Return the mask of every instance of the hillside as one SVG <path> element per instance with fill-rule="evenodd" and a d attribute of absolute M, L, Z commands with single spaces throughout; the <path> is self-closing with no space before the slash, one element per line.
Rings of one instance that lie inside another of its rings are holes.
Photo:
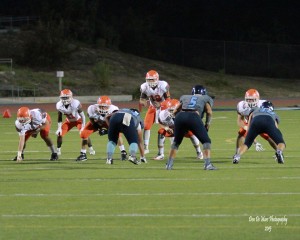
<path fill-rule="evenodd" d="M 228 75 L 221 72 L 217 73 L 175 65 L 143 58 L 120 52 L 107 49 L 93 49 L 82 47 L 75 51 L 71 56 L 64 64 L 63 68 L 46 71 L 41 71 L 26 69 L 17 66 L 13 66 L 14 74 L 3 72 L 0 75 L 0 81 L 2 88 L 8 88 L 9 89 L 19 87 L 27 89 L 34 89 L 37 96 L 58 96 L 58 79 L 56 76 L 56 70 L 64 71 L 64 77 L 62 80 L 62 88 L 69 88 L 73 91 L 75 95 L 110 95 L 129 94 L 134 95 L 134 99 L 139 97 L 139 87 L 144 81 L 145 74 L 148 70 L 153 69 L 157 70 L 160 75 L 160 79 L 165 80 L 170 84 L 171 93 L 173 97 L 178 97 L 183 94 L 189 93 L 193 85 L 197 84 L 201 84 L 205 86 L 210 94 L 222 99 L 235 98 L 239 98 L 243 97 L 245 91 L 250 88 L 256 88 L 264 98 L 289 98 L 300 97 L 300 79 L 278 79 Z M 101 87 L 101 83 L 105 80 L 97 80 L 93 72 L 96 62 L 104 64 L 100 70 L 104 71 L 106 77 L 105 84 L 108 87 Z"/>

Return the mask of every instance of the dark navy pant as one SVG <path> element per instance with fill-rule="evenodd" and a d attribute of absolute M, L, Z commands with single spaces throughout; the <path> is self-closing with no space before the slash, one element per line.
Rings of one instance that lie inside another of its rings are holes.
<path fill-rule="evenodd" d="M 185 134 L 190 130 L 199 140 L 202 144 L 207 143 L 211 143 L 211 139 L 209 137 L 206 129 L 205 128 L 201 118 L 197 113 L 198 112 L 189 111 L 185 112 L 184 111 L 180 112 L 176 115 L 174 123 L 175 123 L 174 132 L 174 141 L 178 147 L 181 144 Z"/>
<path fill-rule="evenodd" d="M 134 122 L 133 118 L 131 118 L 130 124 L 131 125 L 127 126 L 122 123 L 123 122 L 123 118 L 125 113 L 117 113 L 113 114 L 111 118 L 110 117 L 108 132 L 108 137 L 109 141 L 113 141 L 116 145 L 119 137 L 119 133 L 123 133 L 129 145 L 132 143 L 138 143 L 138 135 Z"/>
<path fill-rule="evenodd" d="M 245 146 L 246 144 L 249 149 L 253 143 L 255 139 L 259 134 L 264 133 L 268 134 L 271 139 L 277 144 L 281 143 L 285 143 L 281 132 L 276 126 L 274 121 L 272 117 L 267 115 L 260 115 L 255 117 L 254 117 L 251 121 L 245 141 Z"/>

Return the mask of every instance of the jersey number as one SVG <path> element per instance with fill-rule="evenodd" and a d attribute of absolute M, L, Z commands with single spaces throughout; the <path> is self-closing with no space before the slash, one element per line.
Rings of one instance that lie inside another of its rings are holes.
<path fill-rule="evenodd" d="M 161 102 L 162 100 L 161 96 L 157 95 L 152 95 L 151 98 L 152 100 L 157 102 Z"/>
<path fill-rule="evenodd" d="M 192 97 L 191 97 L 190 101 L 187 106 L 189 108 L 195 108 L 197 101 L 198 97 L 194 96 Z"/>

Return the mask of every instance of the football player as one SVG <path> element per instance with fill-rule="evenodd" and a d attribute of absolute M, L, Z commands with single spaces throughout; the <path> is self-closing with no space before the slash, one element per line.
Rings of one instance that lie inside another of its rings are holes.
<path fill-rule="evenodd" d="M 179 100 L 175 99 L 168 99 L 161 103 L 161 110 L 159 114 L 158 120 L 160 125 L 160 129 L 158 131 L 158 149 L 159 151 L 157 156 L 152 159 L 157 160 L 163 160 L 164 158 L 164 147 L 165 137 L 169 137 L 171 141 L 171 145 L 174 138 L 174 119 L 175 117 L 173 113 L 176 107 L 180 104 Z M 200 147 L 200 143 L 197 137 L 190 131 L 188 131 L 185 135 L 185 137 L 190 138 L 191 141 L 196 150 L 198 160 L 199 159 L 203 159 L 203 154 Z"/>
<path fill-rule="evenodd" d="M 24 150 L 26 146 L 27 141 L 31 136 L 35 138 L 39 134 L 51 151 L 51 156 L 49 160 L 54 161 L 58 160 L 58 156 L 56 150 L 52 141 L 49 135 L 50 130 L 51 126 L 51 117 L 45 112 L 38 108 L 30 110 L 28 107 L 20 107 L 17 112 L 17 119 L 15 122 L 15 126 L 17 131 L 19 135 L 19 142 L 17 156 L 12 160 L 20 162 L 24 159 Z"/>
<path fill-rule="evenodd" d="M 204 170 L 214 170 L 216 169 L 211 162 L 210 155 L 211 144 L 211 140 L 208 135 L 208 130 L 211 122 L 212 116 L 212 111 L 213 99 L 209 96 L 203 91 L 204 87 L 200 85 L 196 85 L 192 90 L 192 95 L 184 95 L 180 97 L 180 103 L 174 111 L 175 115 L 174 126 L 174 138 L 166 165 L 166 169 L 170 171 L 173 167 L 173 164 L 176 154 L 186 132 L 191 131 L 199 140 L 203 146 Z M 203 123 L 202 118 L 206 112 L 205 124 Z"/>
<path fill-rule="evenodd" d="M 108 130 L 108 138 L 109 140 L 107 144 L 107 159 L 106 164 L 113 164 L 113 156 L 117 142 L 120 133 L 123 133 L 128 142 L 129 146 L 129 150 L 130 156 L 129 154 L 128 160 L 134 164 L 140 164 L 141 162 L 148 163 L 144 156 L 143 139 L 143 131 L 142 131 L 144 127 L 143 120 L 141 119 L 139 111 L 135 109 L 131 109 L 123 108 L 111 114 L 106 117 L 106 121 L 109 127 Z M 136 155 L 138 148 L 140 152 L 140 160 L 139 162 Z"/>
<path fill-rule="evenodd" d="M 73 98 L 73 94 L 71 90 L 67 89 L 65 89 L 60 92 L 60 99 L 61 100 L 56 103 L 56 108 L 58 112 L 58 128 L 56 132 L 57 138 L 57 154 L 61 156 L 61 148 L 63 140 L 63 138 L 67 132 L 69 132 L 72 128 L 77 127 L 80 133 L 83 129 L 85 125 L 85 115 L 82 109 L 82 106 L 79 100 Z M 89 151 L 91 155 L 95 155 L 95 152 L 92 146 L 90 139 L 88 139 L 88 141 Z M 65 115 L 66 117 L 63 123 L 62 120 L 62 116 Z"/>
<path fill-rule="evenodd" d="M 237 104 L 237 123 L 239 127 L 238 135 L 236 141 L 236 153 L 237 153 L 240 147 L 244 142 L 246 135 L 247 135 L 248 125 L 249 114 L 251 110 L 255 107 L 260 107 L 265 100 L 260 100 L 260 96 L 258 91 L 255 89 L 250 89 L 246 91 L 245 95 L 245 99 L 241 101 Z M 259 135 L 268 141 L 272 148 L 276 150 L 276 144 L 267 134 L 263 133 Z M 254 139 L 254 143 L 256 151 L 263 151 L 264 149 L 262 145 Z"/>
<path fill-rule="evenodd" d="M 144 134 L 144 144 L 145 154 L 149 153 L 149 149 L 150 131 L 154 123 L 158 123 L 158 115 L 161 103 L 165 100 L 170 98 L 169 85 L 166 81 L 159 80 L 159 76 L 158 72 L 154 70 L 151 70 L 146 73 L 146 82 L 141 85 L 140 88 L 141 95 L 140 96 L 140 104 L 145 107 L 148 107 L 145 117 L 144 121 L 145 125 Z"/>
<path fill-rule="evenodd" d="M 269 135 L 274 141 L 276 145 L 276 150 L 275 155 L 278 163 L 283 165 L 284 161 L 283 152 L 285 148 L 285 142 L 282 135 L 281 131 L 278 129 L 279 119 L 278 115 L 274 112 L 274 108 L 273 104 L 269 101 L 264 101 L 260 107 L 256 107 L 252 109 L 249 115 L 249 122 L 248 120 L 249 127 L 247 135 L 245 141 L 233 158 L 233 164 L 238 164 L 240 160 L 241 155 L 247 151 L 251 146 L 255 138 L 260 134 L 265 133 Z"/>
<path fill-rule="evenodd" d="M 112 104 L 111 99 L 107 96 L 100 96 L 96 104 L 90 105 L 87 110 L 87 114 L 90 120 L 85 126 L 83 130 L 81 131 L 80 136 L 82 139 L 82 145 L 80 154 L 75 161 L 86 161 L 87 159 L 86 152 L 86 148 L 88 144 L 88 140 L 90 135 L 95 132 L 98 131 L 101 136 L 107 134 L 108 130 L 108 126 L 105 120 L 105 117 L 120 109 L 118 107 Z M 127 153 L 124 146 L 122 138 L 121 139 L 121 135 L 118 140 L 118 144 L 121 152 L 121 159 L 126 161 L 127 157 Z"/>

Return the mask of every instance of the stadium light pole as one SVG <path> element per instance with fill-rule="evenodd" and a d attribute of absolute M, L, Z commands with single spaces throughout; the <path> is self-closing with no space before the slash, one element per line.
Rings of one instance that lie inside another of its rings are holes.
<path fill-rule="evenodd" d="M 64 71 L 57 71 L 56 74 L 57 78 L 58 76 L 59 82 L 59 91 L 63 90 L 62 89 L 62 79 L 64 76 Z"/>

